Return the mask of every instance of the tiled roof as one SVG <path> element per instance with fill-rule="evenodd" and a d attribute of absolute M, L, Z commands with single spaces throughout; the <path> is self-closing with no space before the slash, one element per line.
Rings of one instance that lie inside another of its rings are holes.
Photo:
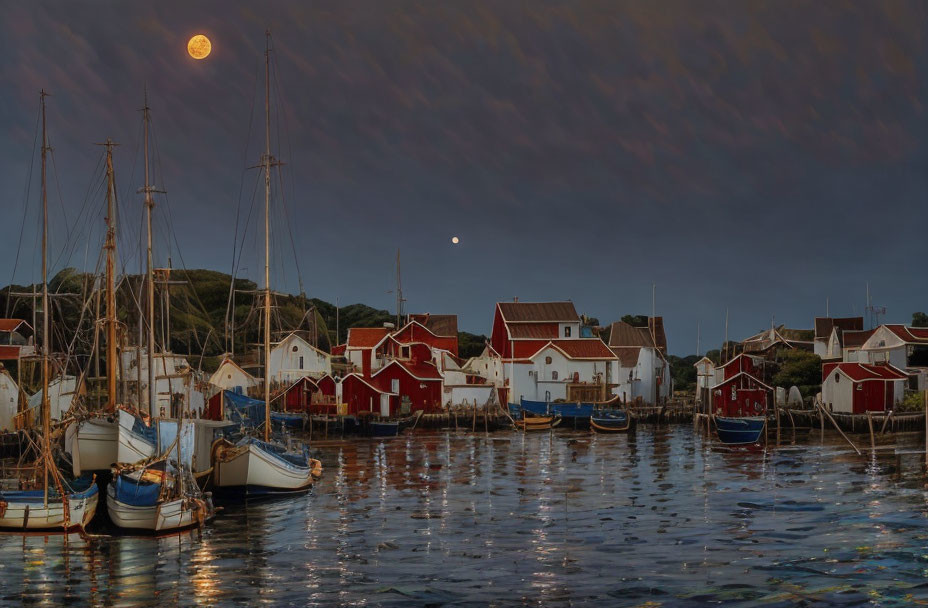
<path fill-rule="evenodd" d="M 650 332 L 648 328 L 640 327 L 634 327 L 627 323 L 620 321 L 612 323 L 610 330 L 609 347 L 654 347 L 654 343 L 651 338 Z"/>
<path fill-rule="evenodd" d="M 452 337 L 457 337 L 458 333 L 458 329 L 457 315 L 449 314 L 436 315 L 428 313 L 422 314 L 409 314 L 409 320 L 418 322 L 424 326 L 437 336 Z"/>
<path fill-rule="evenodd" d="M 910 343 L 919 343 L 928 342 L 928 328 L 912 328 L 899 324 L 900 325 L 893 324 L 884 326 L 905 342 Z"/>
<path fill-rule="evenodd" d="M 348 337 L 346 345 L 347 348 L 372 348 L 382 340 L 390 331 L 386 328 L 350 328 L 348 331 Z"/>
<path fill-rule="evenodd" d="M 548 343 L 548 340 L 524 340 L 520 341 L 512 342 L 513 356 L 516 359 L 529 359 Z"/>
<path fill-rule="evenodd" d="M 578 339 L 574 340 L 555 340 L 550 343 L 563 352 L 569 357 L 573 359 L 614 359 L 616 355 L 599 339 Z"/>
<path fill-rule="evenodd" d="M 611 350 L 618 359 L 621 367 L 626 368 L 635 367 L 639 359 L 641 347 L 611 347 Z"/>
<path fill-rule="evenodd" d="M 505 321 L 510 322 L 579 322 L 579 316 L 572 302 L 502 302 L 498 304 L 501 313 Z"/>
<path fill-rule="evenodd" d="M 658 347 L 664 351 L 667 349 L 667 341 L 662 317 L 658 316 L 659 317 L 649 317 L 648 322 L 648 327 L 649 333 L 653 333 L 654 339 Z"/>
<path fill-rule="evenodd" d="M 331 353 L 334 356 L 340 356 L 344 355 L 346 350 L 347 344 L 342 344 L 338 345 L 332 346 Z"/>
<path fill-rule="evenodd" d="M 842 332 L 842 340 L 844 348 L 859 348 L 872 336 L 875 330 L 850 331 L 846 331 Z"/>
<path fill-rule="evenodd" d="M 514 323 L 509 324 L 510 335 L 512 339 L 555 339 L 559 338 L 559 327 L 557 323 L 526 323 L 524 324 Z"/>
<path fill-rule="evenodd" d="M 18 345 L 0 345 L 0 360 L 17 360 L 19 357 L 21 347 Z"/>

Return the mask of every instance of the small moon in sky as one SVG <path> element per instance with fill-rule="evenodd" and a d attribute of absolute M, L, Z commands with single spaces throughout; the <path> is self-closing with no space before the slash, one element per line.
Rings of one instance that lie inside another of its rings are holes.
<path fill-rule="evenodd" d="M 458 244 L 459 242 L 459 238 L 456 236 L 455 236 L 451 239 L 453 244 Z"/>
<path fill-rule="evenodd" d="M 190 39 L 187 46 L 188 53 L 195 59 L 201 60 L 207 57 L 211 51 L 211 42 L 205 35 L 197 34 Z"/>

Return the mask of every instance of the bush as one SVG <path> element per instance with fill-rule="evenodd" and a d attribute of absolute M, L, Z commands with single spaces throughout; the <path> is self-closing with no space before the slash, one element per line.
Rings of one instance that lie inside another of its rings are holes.
<path fill-rule="evenodd" d="M 924 393 L 920 391 L 916 391 L 908 392 L 908 390 L 901 404 L 897 406 L 896 411 L 901 412 L 919 412 L 925 410 L 925 400 Z"/>

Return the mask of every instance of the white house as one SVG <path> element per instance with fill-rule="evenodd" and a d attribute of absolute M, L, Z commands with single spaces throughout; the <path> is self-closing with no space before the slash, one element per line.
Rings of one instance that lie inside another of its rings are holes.
<path fill-rule="evenodd" d="M 319 378 L 332 372 L 331 355 L 315 347 L 295 333 L 292 333 L 271 348 L 269 359 L 269 371 L 268 376 L 272 384 L 284 384 L 288 386 L 303 377 Z"/>
<path fill-rule="evenodd" d="M 843 356 L 843 338 L 844 332 L 855 332 L 863 330 L 863 317 L 838 318 L 824 317 L 815 317 L 814 322 L 814 339 L 813 349 L 814 353 L 824 360 L 841 360 Z"/>
<path fill-rule="evenodd" d="M 640 401 L 651 404 L 657 404 L 669 398 L 671 389 L 669 366 L 665 357 L 666 338 L 663 334 L 663 323 L 649 322 L 649 327 L 635 327 L 619 320 L 610 326 L 609 347 L 619 361 L 619 367 L 614 394 L 619 396 L 623 402 Z"/>
<path fill-rule="evenodd" d="M 708 391 L 715 383 L 715 365 L 712 360 L 704 356 L 693 365 L 696 369 L 696 403 L 702 403 L 708 399 Z"/>
<path fill-rule="evenodd" d="M 583 326 L 572 302 L 516 302 L 497 302 L 490 341 L 492 351 L 487 350 L 479 360 L 470 362 L 471 369 L 482 365 L 488 373 L 501 373 L 503 377 L 501 397 L 517 404 L 521 399 L 536 400 L 600 401 L 610 398 L 618 363 L 615 356 L 598 337 L 593 337 L 588 328 Z M 497 353 L 501 356 L 498 364 L 493 361 L 492 353 Z"/>
<path fill-rule="evenodd" d="M 874 364 L 887 363 L 904 371 L 915 378 L 914 389 L 923 390 L 928 386 L 928 340 L 928 328 L 909 327 L 899 324 L 879 325 L 860 347 L 858 354 L 858 362 Z"/>
<path fill-rule="evenodd" d="M 483 408 L 491 399 L 495 386 L 480 375 L 467 370 L 460 364 L 458 359 L 448 351 L 432 347 L 433 361 L 442 377 L 442 404 L 447 405 L 471 405 L 475 403 Z"/>
<path fill-rule="evenodd" d="M 250 389 L 258 388 L 259 382 L 254 377 L 243 369 L 229 358 L 225 358 L 217 369 L 212 375 L 209 380 L 210 385 L 222 390 L 237 391 L 247 395 Z"/>
<path fill-rule="evenodd" d="M 7 370 L 0 366 L 0 430 L 9 431 L 15 430 L 14 418 L 18 412 L 19 394 L 19 388 Z"/>

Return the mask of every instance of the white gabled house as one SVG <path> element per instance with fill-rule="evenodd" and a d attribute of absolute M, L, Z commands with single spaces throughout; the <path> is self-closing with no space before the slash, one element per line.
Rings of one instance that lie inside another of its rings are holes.
<path fill-rule="evenodd" d="M 281 341 L 272 346 L 270 353 L 268 378 L 272 384 L 290 385 L 303 377 L 319 378 L 332 373 L 331 355 L 315 347 L 296 333 L 291 333 Z"/>
<path fill-rule="evenodd" d="M 911 376 L 917 378 L 914 389 L 923 390 L 928 386 L 928 328 L 907 327 L 901 324 L 888 324 L 877 327 L 861 346 L 857 354 L 859 362 L 874 364 L 887 363 L 898 369 L 903 370 Z"/>
<path fill-rule="evenodd" d="M 259 384 L 258 380 L 229 358 L 225 358 L 217 369 L 212 375 L 209 380 L 210 385 L 222 390 L 228 390 L 244 394 L 248 394 L 249 390 L 257 388 Z"/>
<path fill-rule="evenodd" d="M 662 318 L 657 316 L 656 320 L 649 319 L 649 327 L 636 327 L 621 321 L 615 322 L 610 326 L 609 347 L 619 361 L 619 368 L 615 381 L 617 385 L 613 392 L 625 403 L 639 401 L 651 404 L 661 403 L 669 398 L 671 389 L 669 366 L 665 356 L 666 346 Z"/>

